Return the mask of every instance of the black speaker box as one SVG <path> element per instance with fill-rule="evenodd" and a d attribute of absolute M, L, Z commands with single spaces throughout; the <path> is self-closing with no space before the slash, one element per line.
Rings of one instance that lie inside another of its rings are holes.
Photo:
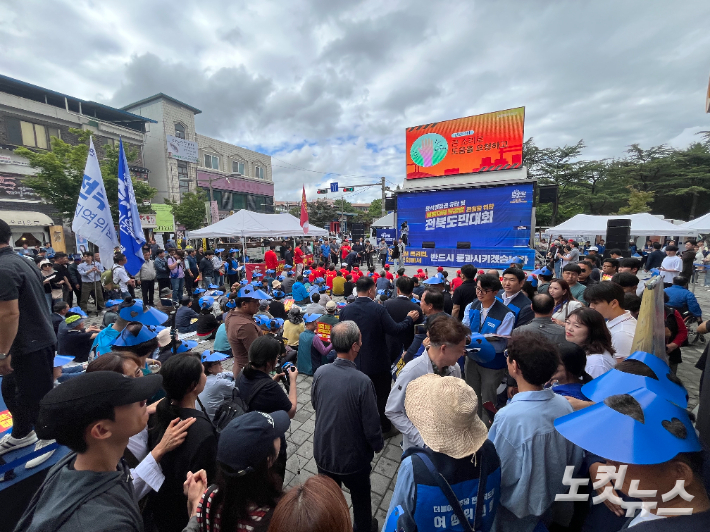
<path fill-rule="evenodd" d="M 631 224 L 631 220 L 627 218 L 623 219 L 611 219 L 607 221 L 607 229 L 619 227 L 629 227 L 630 229 Z"/>
<path fill-rule="evenodd" d="M 613 242 L 619 243 L 623 243 L 623 245 L 628 246 L 630 238 L 630 227 L 617 227 L 607 229 L 606 238 L 606 247 L 619 247 L 617 246 L 611 246 L 610 243 Z"/>
<path fill-rule="evenodd" d="M 541 186 L 539 189 L 539 196 L 538 200 L 540 204 L 549 203 L 555 203 L 557 200 L 558 190 L 558 186 Z"/>
<path fill-rule="evenodd" d="M 470 242 L 457 242 L 457 249 L 470 249 L 471 247 Z"/>
<path fill-rule="evenodd" d="M 435 242 L 431 241 L 426 241 L 422 242 L 422 248 L 435 248 Z"/>

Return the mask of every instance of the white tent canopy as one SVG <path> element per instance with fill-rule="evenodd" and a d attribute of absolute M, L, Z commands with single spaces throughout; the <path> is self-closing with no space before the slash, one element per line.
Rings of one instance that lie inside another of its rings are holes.
<path fill-rule="evenodd" d="M 630 235 L 635 236 L 692 236 L 697 234 L 697 229 L 689 229 L 681 225 L 676 225 L 646 213 L 637 213 L 639 214 L 603 216 L 579 214 L 557 226 L 547 229 L 544 233 L 556 236 L 561 235 L 566 237 L 583 236 L 592 237 L 598 235 L 605 235 L 607 230 L 607 221 L 611 219 L 631 219 Z"/>
<path fill-rule="evenodd" d="M 308 233 L 304 233 L 299 220 L 288 213 L 274 214 L 268 214 L 258 213 L 246 210 L 241 210 L 226 218 L 204 228 L 188 232 L 187 238 L 249 237 L 273 237 L 316 236 L 328 236 L 329 232 L 324 229 L 310 225 Z"/>
<path fill-rule="evenodd" d="M 395 222 L 394 213 L 390 213 L 380 218 L 372 223 L 370 227 L 391 228 L 395 227 Z"/>
<path fill-rule="evenodd" d="M 678 226 L 684 229 L 697 231 L 697 233 L 706 234 L 710 233 L 710 212 L 708 214 L 687 222 Z"/>

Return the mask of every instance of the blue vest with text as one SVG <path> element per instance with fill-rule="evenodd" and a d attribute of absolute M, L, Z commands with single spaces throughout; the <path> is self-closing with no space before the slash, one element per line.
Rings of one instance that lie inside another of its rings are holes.
<path fill-rule="evenodd" d="M 477 300 L 473 302 L 470 314 L 470 320 L 469 327 L 472 332 L 483 334 L 493 334 L 497 332 L 505 317 L 509 313 L 514 313 L 511 309 L 498 300 L 496 300 L 490 309 L 482 325 L 481 322 L 481 302 Z M 496 357 L 490 362 L 484 364 L 476 362 L 482 367 L 493 369 L 501 369 L 507 366 L 506 361 L 502 351 L 496 353 Z"/>

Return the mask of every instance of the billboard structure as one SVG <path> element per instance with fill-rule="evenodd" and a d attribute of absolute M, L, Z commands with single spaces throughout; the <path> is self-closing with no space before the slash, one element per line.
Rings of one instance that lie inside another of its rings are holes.
<path fill-rule="evenodd" d="M 409 242 L 403 260 L 404 265 L 437 266 L 458 266 L 465 263 L 471 263 L 480 268 L 500 268 L 509 264 L 516 257 L 523 257 L 526 269 L 534 268 L 534 250 L 528 248 L 532 222 L 533 200 L 533 182 L 485 188 L 464 188 L 425 192 L 400 193 L 397 197 L 397 214 L 398 224 L 406 220 L 409 227 Z"/>
<path fill-rule="evenodd" d="M 406 133 L 407 180 L 520 168 L 522 164 L 525 107 L 512 109 L 407 128 Z"/>

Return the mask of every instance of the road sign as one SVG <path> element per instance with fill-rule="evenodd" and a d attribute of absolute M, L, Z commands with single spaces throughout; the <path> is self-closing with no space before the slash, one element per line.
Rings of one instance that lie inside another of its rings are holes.
<path fill-rule="evenodd" d="M 354 187 L 343 187 L 342 190 L 344 192 L 352 192 L 354 191 Z"/>
<path fill-rule="evenodd" d="M 330 183 L 330 192 L 338 192 L 338 183 L 336 182 L 332 182 L 334 183 Z"/>
<path fill-rule="evenodd" d="M 328 189 L 317 189 L 317 194 L 326 194 L 328 193 Z"/>

